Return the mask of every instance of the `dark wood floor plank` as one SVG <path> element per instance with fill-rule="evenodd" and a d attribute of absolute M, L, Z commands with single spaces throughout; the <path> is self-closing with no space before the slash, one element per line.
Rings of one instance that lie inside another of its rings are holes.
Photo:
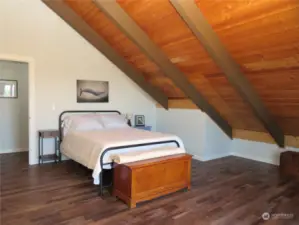
<path fill-rule="evenodd" d="M 14 225 L 18 224 L 27 225 L 100 225 L 117 224 L 140 225 L 154 224 L 168 225 L 211 224 L 220 225 L 265 224 L 269 225 L 274 224 L 299 224 L 299 180 L 287 180 L 279 176 L 278 168 L 275 166 L 235 157 L 228 157 L 207 162 L 192 161 L 192 189 L 188 192 L 178 192 L 152 201 L 139 204 L 136 209 L 130 210 L 120 201 L 112 197 L 107 196 L 103 198 L 99 197 L 97 187 L 92 184 L 91 173 L 92 172 L 72 161 L 65 161 L 59 164 L 47 164 L 29 167 L 27 153 L 0 154 L 1 210 L 1 225 Z M 287 213 L 295 215 L 293 219 L 286 220 L 264 220 L 260 217 L 264 212 L 275 213 Z"/>

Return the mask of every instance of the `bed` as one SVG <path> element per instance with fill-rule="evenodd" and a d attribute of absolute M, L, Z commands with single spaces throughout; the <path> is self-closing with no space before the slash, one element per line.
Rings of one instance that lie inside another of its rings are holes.
<path fill-rule="evenodd" d="M 128 125 L 126 120 L 119 111 L 112 110 L 110 111 L 65 111 L 60 114 L 59 119 L 59 131 L 60 135 L 59 154 L 59 161 L 61 161 L 62 154 L 84 166 L 94 171 L 92 175 L 95 184 L 100 186 L 100 194 L 102 194 L 104 186 L 103 181 L 103 171 L 112 168 L 113 160 L 112 162 L 111 156 L 117 152 L 144 151 L 152 150 L 157 151 L 162 148 L 169 147 L 174 147 L 184 149 L 184 147 L 181 139 L 175 135 L 149 131 L 133 128 Z"/>

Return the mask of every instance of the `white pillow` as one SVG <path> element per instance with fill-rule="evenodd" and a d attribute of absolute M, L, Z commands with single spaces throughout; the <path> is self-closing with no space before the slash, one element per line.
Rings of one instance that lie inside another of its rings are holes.
<path fill-rule="evenodd" d="M 90 114 L 82 114 L 80 115 L 71 115 L 65 118 L 63 123 L 63 127 L 64 131 L 63 132 L 65 136 L 69 131 L 85 131 L 96 130 L 100 130 L 104 129 L 104 127 L 98 115 Z"/>
<path fill-rule="evenodd" d="M 130 126 L 126 123 L 128 122 L 124 115 L 112 114 L 102 114 L 101 116 L 101 120 L 105 128 L 123 128 L 128 127 Z"/>
<path fill-rule="evenodd" d="M 105 128 L 103 126 L 97 119 L 93 118 L 80 118 L 80 119 L 73 121 L 71 125 L 71 130 L 74 131 L 86 131 L 97 130 L 101 130 Z"/>

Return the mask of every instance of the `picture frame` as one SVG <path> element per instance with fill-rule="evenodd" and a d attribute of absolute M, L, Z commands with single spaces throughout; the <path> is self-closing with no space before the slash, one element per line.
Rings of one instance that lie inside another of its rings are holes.
<path fill-rule="evenodd" d="M 85 80 L 77 80 L 77 103 L 108 103 L 109 101 L 109 82 L 107 81 L 86 80 Z"/>
<path fill-rule="evenodd" d="M 139 127 L 144 126 L 145 126 L 145 116 L 143 115 L 135 115 L 135 126 L 141 126 Z"/>
<path fill-rule="evenodd" d="M 13 99 L 18 98 L 18 82 L 17 80 L 1 79 L 0 80 L 0 98 L 9 98 Z"/>

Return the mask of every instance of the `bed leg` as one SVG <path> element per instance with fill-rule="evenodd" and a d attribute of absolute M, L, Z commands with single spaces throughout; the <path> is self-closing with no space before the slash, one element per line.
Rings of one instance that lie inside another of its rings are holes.
<path fill-rule="evenodd" d="M 103 174 L 101 170 L 99 177 L 100 185 L 100 191 L 99 195 L 102 196 L 103 196 L 103 179 L 102 178 Z"/>

